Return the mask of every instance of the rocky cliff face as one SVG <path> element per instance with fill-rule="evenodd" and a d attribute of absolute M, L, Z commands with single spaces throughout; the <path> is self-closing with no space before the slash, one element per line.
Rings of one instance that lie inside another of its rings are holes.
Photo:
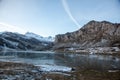
<path fill-rule="evenodd" d="M 53 44 L 53 42 L 42 41 L 37 39 L 34 37 L 28 37 L 28 36 L 16 33 L 8 32 L 2 32 L 4 33 L 0 33 L 0 50 L 7 50 L 5 49 L 10 50 L 40 50 L 38 51 L 45 50 L 50 50 L 52 48 Z"/>
<path fill-rule="evenodd" d="M 114 23 L 116 24 L 105 21 L 99 22 L 95 21 L 91 21 L 89 22 L 80 29 L 74 32 L 64 34 L 56 35 L 55 40 L 55 44 L 54 48 L 56 49 L 60 49 L 71 48 L 71 47 L 76 48 L 80 48 L 82 49 L 87 48 L 102 47 L 107 47 L 116 46 L 120 47 L 120 24 Z"/>

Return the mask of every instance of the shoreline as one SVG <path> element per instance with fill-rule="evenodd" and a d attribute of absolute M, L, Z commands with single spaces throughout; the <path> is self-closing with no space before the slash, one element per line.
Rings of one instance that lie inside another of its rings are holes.
<path fill-rule="evenodd" d="M 75 54 L 82 54 L 95 55 L 93 54 L 100 55 L 113 55 L 114 56 L 115 55 L 120 56 L 120 51 L 116 52 L 107 52 L 101 53 L 103 52 L 96 53 L 92 53 L 92 54 L 89 52 L 80 52 L 68 51 L 56 51 L 56 53 L 62 53 Z"/>
<path fill-rule="evenodd" d="M 99 52 L 95 52 L 85 51 L 80 50 L 82 51 L 65 51 L 61 50 L 49 51 L 33 51 L 29 50 L 31 51 L 27 50 L 29 51 L 22 50 L 16 51 L 17 50 L 12 51 L 9 50 L 5 51 L 0 51 L 0 53 L 4 52 L 2 53 L 11 52 L 21 52 L 34 53 L 32 52 L 37 53 L 73 53 L 86 54 L 120 54 L 120 51 L 108 51 L 102 52 L 104 51 Z"/>
<path fill-rule="evenodd" d="M 80 79 L 87 80 L 119 80 L 120 78 L 119 73 L 120 75 L 120 70 L 112 71 L 113 70 L 105 71 L 100 71 L 85 69 L 87 70 L 77 70 L 70 72 L 44 72 L 40 70 L 40 67 L 37 67 L 31 64 L 23 63 L 6 62 L 1 62 L 0 60 L 0 79 L 5 80 L 3 79 L 16 80 L 50 80 L 48 79 L 53 80 L 74 80 L 72 79 L 78 80 L 82 80 Z"/>
<path fill-rule="evenodd" d="M 8 62 L 4 62 L 0 61 L 0 79 L 3 79 L 1 80 L 5 79 L 12 80 L 17 80 L 15 79 L 20 80 L 24 80 L 22 79 L 26 80 L 30 80 L 38 78 L 40 78 L 42 73 L 41 72 L 39 68 L 31 64 L 23 63 Z"/>

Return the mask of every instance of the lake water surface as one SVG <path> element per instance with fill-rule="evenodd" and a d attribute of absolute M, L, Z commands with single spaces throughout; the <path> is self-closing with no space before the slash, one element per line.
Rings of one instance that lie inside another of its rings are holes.
<path fill-rule="evenodd" d="M 79 67 L 81 69 L 86 69 L 101 70 L 101 71 L 108 70 L 120 70 L 120 57 L 118 57 L 110 55 L 103 55 L 91 54 L 93 55 L 85 54 L 76 54 L 66 53 L 62 53 L 46 52 L 7 52 L 5 53 L 1 52 L 0 55 L 0 61 L 4 61 L 17 62 L 29 63 L 30 64 L 42 66 L 44 67 L 46 66 L 48 67 L 53 66 L 54 69 L 56 65 L 57 67 L 55 68 L 59 68 L 59 69 L 64 67 L 64 70 L 66 66 L 67 67 L 71 68 L 76 67 L 74 68 Z M 43 68 L 45 69 L 47 68 Z M 67 71 L 67 68 L 66 69 Z"/>

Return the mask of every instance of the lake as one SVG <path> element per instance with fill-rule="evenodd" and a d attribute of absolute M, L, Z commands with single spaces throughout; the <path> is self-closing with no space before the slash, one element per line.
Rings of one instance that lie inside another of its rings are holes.
<path fill-rule="evenodd" d="M 77 68 L 76 67 L 80 69 L 90 69 L 103 71 L 108 70 L 120 70 L 120 57 L 110 55 L 106 55 L 90 54 L 83 54 L 67 53 L 62 53 L 46 52 L 37 52 L 31 51 L 33 52 L 0 52 L 0 61 L 18 62 L 26 63 L 35 65 L 36 66 L 41 66 L 44 71 L 70 71 L 72 67 L 73 68 Z"/>

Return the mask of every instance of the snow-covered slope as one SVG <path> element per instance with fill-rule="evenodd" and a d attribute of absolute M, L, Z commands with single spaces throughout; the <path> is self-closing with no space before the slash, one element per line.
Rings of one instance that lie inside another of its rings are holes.
<path fill-rule="evenodd" d="M 30 32 L 28 32 L 24 35 L 30 38 L 34 38 L 39 40 L 42 41 L 49 42 L 53 42 L 54 40 L 54 38 L 50 36 L 46 37 L 43 37 L 34 33 Z"/>
<path fill-rule="evenodd" d="M 46 50 L 50 50 L 52 48 L 53 44 L 54 43 L 46 40 L 44 41 L 45 40 L 41 37 L 42 40 L 38 40 L 37 37 L 38 39 L 37 35 L 35 36 L 34 34 L 34 37 L 32 37 L 24 35 L 18 33 L 6 32 L 1 32 L 0 35 L 0 50 L 6 49 L 5 48 L 5 47 L 10 50 L 14 50 L 12 49 L 17 50 L 40 50 L 38 51 Z M 40 36 L 39 37 L 40 39 Z"/>

